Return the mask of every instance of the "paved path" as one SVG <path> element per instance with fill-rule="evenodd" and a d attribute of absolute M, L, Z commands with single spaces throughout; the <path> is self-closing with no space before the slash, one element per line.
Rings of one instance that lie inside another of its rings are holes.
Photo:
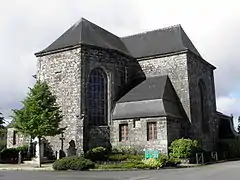
<path fill-rule="evenodd" d="M 51 171 L 53 172 L 25 171 L 0 171 L 0 180 L 61 180 L 121 180 L 160 180 L 158 179 L 165 180 L 239 180 L 240 176 L 240 161 L 236 161 L 234 162 L 230 162 L 222 163 L 211 165 L 192 168 L 167 169 L 144 171 L 132 171 L 98 172 L 93 171 L 87 172 L 88 171 L 82 172 L 77 172 L 71 171 L 63 172 L 59 172 Z"/>

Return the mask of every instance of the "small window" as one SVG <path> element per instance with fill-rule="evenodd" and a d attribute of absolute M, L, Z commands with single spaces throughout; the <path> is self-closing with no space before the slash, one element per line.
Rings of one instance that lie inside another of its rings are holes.
<path fill-rule="evenodd" d="M 128 124 L 123 124 L 119 125 L 119 141 L 127 141 L 128 139 Z"/>
<path fill-rule="evenodd" d="M 156 122 L 148 122 L 147 125 L 147 138 L 148 142 L 149 140 L 153 140 L 157 139 L 157 126 Z"/>
<path fill-rule="evenodd" d="M 13 132 L 13 145 L 16 145 L 16 133 L 18 132 L 14 131 Z"/>

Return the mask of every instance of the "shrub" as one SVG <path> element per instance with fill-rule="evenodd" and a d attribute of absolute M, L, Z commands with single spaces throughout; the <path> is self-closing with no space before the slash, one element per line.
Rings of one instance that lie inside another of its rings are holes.
<path fill-rule="evenodd" d="M 181 163 L 180 159 L 176 158 L 170 156 L 167 161 L 165 165 L 167 167 L 174 167 Z"/>
<path fill-rule="evenodd" d="M 147 165 L 147 167 L 152 169 L 162 167 L 163 165 L 161 162 L 153 158 L 148 158 L 150 159 L 143 160 L 143 163 Z"/>
<path fill-rule="evenodd" d="M 134 161 L 132 160 L 140 161 L 144 158 L 143 155 L 139 155 L 123 154 L 111 154 L 110 156 L 109 154 L 108 160 L 111 161 Z"/>
<path fill-rule="evenodd" d="M 26 159 L 28 154 L 28 145 L 23 145 L 25 146 L 20 146 L 15 149 L 19 152 L 21 151 L 22 159 Z"/>
<path fill-rule="evenodd" d="M 132 147 L 120 146 L 119 147 L 115 147 L 112 149 L 112 153 L 115 154 L 128 154 L 135 155 L 139 154 L 139 151 L 136 149 Z"/>
<path fill-rule="evenodd" d="M 158 161 L 164 166 L 166 166 L 167 163 L 169 158 L 168 156 L 164 154 L 160 154 Z"/>
<path fill-rule="evenodd" d="M 94 164 L 91 160 L 83 158 L 84 157 L 71 156 L 70 157 L 66 157 L 61 159 L 56 160 L 53 164 L 53 169 L 56 170 L 86 170 L 92 168 L 94 168 Z"/>
<path fill-rule="evenodd" d="M 183 139 L 178 139 L 172 142 L 170 148 L 169 146 L 170 152 L 171 150 L 170 156 L 176 158 L 184 158 L 182 159 L 191 158 L 199 149 L 198 143 L 196 140 L 186 139 L 181 138 Z"/>
<path fill-rule="evenodd" d="M 176 165 L 180 163 L 180 159 L 176 158 L 170 156 L 170 157 L 164 154 L 161 154 L 159 157 L 158 161 L 163 165 L 161 166 L 168 167 L 173 167 L 178 166 Z"/>
<path fill-rule="evenodd" d="M 90 159 L 90 160 L 95 162 L 98 161 L 103 161 L 107 159 L 108 152 L 106 148 L 102 147 L 97 147 L 95 148 L 94 148 L 86 152 L 88 153 L 85 154 L 85 158 Z"/>
<path fill-rule="evenodd" d="M 148 165 L 147 165 L 140 161 L 135 161 L 133 162 L 125 162 L 114 164 L 110 164 L 98 165 L 98 167 L 96 168 L 101 169 L 130 169 L 134 168 L 143 169 L 148 168 Z"/>
<path fill-rule="evenodd" d="M 22 154 L 22 160 L 26 159 L 27 157 L 28 147 L 27 145 L 23 145 L 25 146 L 21 146 L 16 148 L 6 148 L 2 149 L 0 153 L 1 159 L 2 162 L 9 163 L 17 163 L 18 161 L 19 153 L 21 150 Z"/>

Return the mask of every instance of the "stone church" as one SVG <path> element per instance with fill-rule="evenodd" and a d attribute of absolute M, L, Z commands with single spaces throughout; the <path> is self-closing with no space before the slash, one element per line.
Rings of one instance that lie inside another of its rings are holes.
<path fill-rule="evenodd" d="M 156 149 L 163 153 L 168 153 L 168 146 L 174 139 L 188 137 L 198 140 L 205 150 L 214 150 L 219 139 L 220 119 L 231 125 L 223 127 L 232 127 L 228 117 L 216 111 L 216 101 L 214 79 L 214 72 L 216 68 L 202 57 L 184 31 L 180 24 L 165 28 L 123 37 L 119 37 L 89 21 L 82 18 L 49 46 L 43 50 L 35 54 L 37 58 L 37 71 L 36 78 L 48 83 L 52 91 L 57 97 L 57 102 L 60 106 L 64 117 L 61 125 L 68 127 L 63 135 L 52 137 L 45 137 L 54 151 L 62 149 L 68 154 L 69 142 L 78 155 L 87 149 L 98 146 L 126 146 L 141 149 Z M 22 137 L 13 145 L 14 129 L 8 129 L 8 147 L 16 146 L 28 140 Z"/>

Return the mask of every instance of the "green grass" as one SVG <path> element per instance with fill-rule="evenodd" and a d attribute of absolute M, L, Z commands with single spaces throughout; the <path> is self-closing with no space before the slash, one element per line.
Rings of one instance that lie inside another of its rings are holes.
<path fill-rule="evenodd" d="M 95 166 L 97 170 L 98 169 L 134 169 L 132 168 L 143 169 L 144 169 L 149 167 L 140 161 L 136 161 L 134 162 L 123 162 L 115 164 L 99 164 Z"/>

